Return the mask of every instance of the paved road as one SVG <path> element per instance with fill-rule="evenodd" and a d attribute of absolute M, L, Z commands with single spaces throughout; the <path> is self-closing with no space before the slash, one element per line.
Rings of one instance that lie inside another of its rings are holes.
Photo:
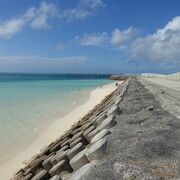
<path fill-rule="evenodd" d="M 166 87 L 167 87 L 180 92 L 180 82 L 167 80 L 158 78 L 144 78 L 158 84 L 163 86 Z"/>

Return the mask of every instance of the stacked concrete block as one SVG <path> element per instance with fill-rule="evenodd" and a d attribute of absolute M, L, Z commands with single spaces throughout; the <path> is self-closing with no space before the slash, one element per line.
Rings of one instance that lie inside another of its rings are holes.
<path fill-rule="evenodd" d="M 49 170 L 49 173 L 51 176 L 52 177 L 56 175 L 62 174 L 60 173 L 63 171 L 73 172 L 72 171 L 72 169 L 69 165 L 65 160 L 63 160 L 59 162 L 55 165 Z"/>
<path fill-rule="evenodd" d="M 74 171 L 78 170 L 79 169 L 86 164 L 90 163 L 89 162 L 89 161 L 86 156 L 85 154 L 86 150 L 85 148 L 84 150 L 80 152 L 70 160 L 70 164 Z"/>
<path fill-rule="evenodd" d="M 101 124 L 98 128 L 100 131 L 104 129 L 109 129 L 113 128 L 116 124 L 116 121 L 114 119 L 114 115 L 109 115 Z"/>
<path fill-rule="evenodd" d="M 64 177 L 69 177 L 74 180 L 77 180 L 83 177 L 95 166 L 92 162 L 95 160 L 99 160 L 104 157 L 107 151 L 107 136 L 111 134 L 110 129 L 114 127 L 116 123 L 114 115 L 120 113 L 119 104 L 122 100 L 123 94 L 125 93 L 128 82 L 123 84 L 123 87 L 119 87 L 113 93 L 103 100 L 101 104 L 96 106 L 94 110 L 88 113 L 87 116 L 77 123 L 73 125 L 71 129 L 62 136 L 52 143 L 41 150 L 39 154 L 35 155 L 27 164 L 25 167 L 17 172 L 13 180 L 29 180 L 31 179 L 36 180 L 47 179 L 54 180 L 69 179 Z"/>
<path fill-rule="evenodd" d="M 49 179 L 52 180 L 62 180 L 62 178 L 58 175 L 56 175 L 51 178 Z"/>
<path fill-rule="evenodd" d="M 56 155 L 56 161 L 57 163 L 63 160 L 67 161 L 68 163 L 69 160 L 67 156 L 67 153 L 70 151 L 68 150 L 65 151 Z"/>
<path fill-rule="evenodd" d="M 52 167 L 51 159 L 56 155 L 52 155 L 50 156 L 45 160 L 43 161 L 42 165 L 44 168 L 44 170 L 45 168 L 48 172 Z"/>
<path fill-rule="evenodd" d="M 51 177 L 48 172 L 49 171 L 42 169 L 44 170 L 42 170 L 35 175 L 31 180 L 49 180 Z"/>
<path fill-rule="evenodd" d="M 97 160 L 102 158 L 105 154 L 107 149 L 107 140 L 108 139 L 105 138 L 101 139 L 90 146 L 87 150 L 85 154 L 86 154 L 86 156 L 91 163 L 93 160 Z"/>
<path fill-rule="evenodd" d="M 67 156 L 70 160 L 71 159 L 81 151 L 84 149 L 85 149 L 85 147 L 82 143 L 78 143 L 78 144 L 68 151 Z"/>

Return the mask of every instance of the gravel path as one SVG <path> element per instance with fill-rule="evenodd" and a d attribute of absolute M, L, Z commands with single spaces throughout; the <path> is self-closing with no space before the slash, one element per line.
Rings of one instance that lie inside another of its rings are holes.
<path fill-rule="evenodd" d="M 115 120 L 117 123 L 115 127 L 111 129 L 112 134 L 108 136 L 108 150 L 105 156 L 101 160 L 96 162 L 96 165 L 87 176 L 82 178 L 88 180 L 136 180 L 134 179 L 143 180 L 180 180 L 180 120 L 162 108 L 160 102 L 155 97 L 152 92 L 148 90 L 136 79 L 131 79 L 128 87 L 122 101 L 119 106 L 123 113 L 115 115 Z"/>
<path fill-rule="evenodd" d="M 180 92 L 180 82 L 178 81 L 173 81 L 164 79 L 156 78 L 145 78 L 145 79 L 153 82 L 162 86 L 173 89 L 174 90 Z"/>

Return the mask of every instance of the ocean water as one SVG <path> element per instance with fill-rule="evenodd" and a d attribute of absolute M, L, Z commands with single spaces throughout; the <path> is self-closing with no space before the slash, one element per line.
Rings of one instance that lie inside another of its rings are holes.
<path fill-rule="evenodd" d="M 56 75 L 48 74 L 0 74 L 0 164 L 6 161 L 9 159 L 22 149 L 27 147 L 47 128 L 49 124 L 62 117 L 87 100 L 92 89 L 98 86 L 110 83 L 113 81 L 106 80 L 104 76 L 73 75 L 63 74 Z"/>

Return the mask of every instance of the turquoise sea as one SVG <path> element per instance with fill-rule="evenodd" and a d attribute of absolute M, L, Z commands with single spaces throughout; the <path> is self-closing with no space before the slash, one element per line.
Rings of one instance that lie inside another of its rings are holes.
<path fill-rule="evenodd" d="M 6 161 L 13 156 L 22 149 L 27 147 L 47 128 L 49 124 L 62 117 L 87 100 L 89 96 L 90 91 L 94 88 L 101 85 L 107 84 L 113 82 L 105 79 L 105 76 L 95 75 L 84 75 L 62 74 L 9 74 L 0 74 L 0 164 Z"/>

